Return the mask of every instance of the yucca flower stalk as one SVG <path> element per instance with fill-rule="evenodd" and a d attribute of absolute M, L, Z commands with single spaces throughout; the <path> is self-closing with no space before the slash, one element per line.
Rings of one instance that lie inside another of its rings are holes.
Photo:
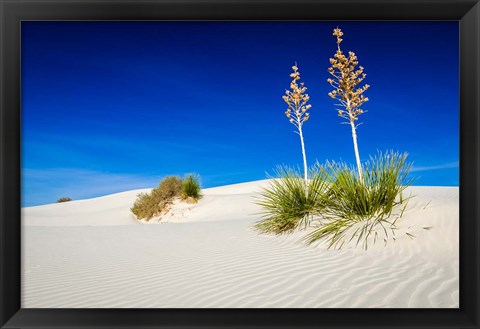
<path fill-rule="evenodd" d="M 297 129 L 296 133 L 300 136 L 301 146 L 303 159 L 305 183 L 308 183 L 308 171 L 304 140 L 302 128 L 305 121 L 309 120 L 309 113 L 307 112 L 311 107 L 311 105 L 307 103 L 310 97 L 306 92 L 307 88 L 305 87 L 303 81 L 299 83 L 300 77 L 300 73 L 297 66 L 297 62 L 292 68 L 293 72 L 289 75 L 292 79 L 290 86 L 290 90 L 286 90 L 283 100 L 287 103 L 288 107 L 285 113 L 290 123 L 294 125 Z"/>
<path fill-rule="evenodd" d="M 343 52 L 340 47 L 342 40 L 343 32 L 338 27 L 333 30 L 333 34 L 337 39 L 337 50 L 333 58 L 330 58 L 331 67 L 327 71 L 334 77 L 327 80 L 334 89 L 328 95 L 339 102 L 335 105 L 342 107 L 338 110 L 338 115 L 349 123 L 351 127 L 352 136 L 357 167 L 360 181 L 363 181 L 363 174 L 358 147 L 356 130 L 361 123 L 357 123 L 359 115 L 367 112 L 360 108 L 369 99 L 362 94 L 371 86 L 367 84 L 360 86 L 361 82 L 365 79 L 366 75 L 362 66 L 357 67 L 359 62 L 354 52 L 348 51 L 348 58 Z"/>

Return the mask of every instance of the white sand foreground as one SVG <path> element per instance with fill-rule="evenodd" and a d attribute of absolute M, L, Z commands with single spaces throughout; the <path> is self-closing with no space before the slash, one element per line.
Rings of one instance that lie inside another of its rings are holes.
<path fill-rule="evenodd" d="M 406 192 L 414 194 L 402 219 L 397 222 L 399 228 L 395 242 L 377 243 L 366 251 L 351 244 L 341 250 L 327 250 L 324 245 L 306 246 L 300 240 L 305 231 L 286 236 L 261 235 L 251 229 L 258 217 L 259 208 L 252 201 L 261 186 L 266 186 L 266 180 L 202 190 L 204 196 L 197 205 L 177 204 L 163 222 L 140 223 L 134 219 L 129 210 L 140 190 L 120 193 L 97 198 L 22 209 L 22 308 L 33 308 L 270 308 L 455 308 L 459 306 L 459 191 L 457 187 L 411 187 Z"/>

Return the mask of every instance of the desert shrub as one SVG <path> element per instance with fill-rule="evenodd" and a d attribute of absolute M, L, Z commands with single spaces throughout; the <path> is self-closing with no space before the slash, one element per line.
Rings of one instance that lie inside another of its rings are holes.
<path fill-rule="evenodd" d="M 181 188 L 181 193 L 182 199 L 189 199 L 194 201 L 194 202 L 198 201 L 201 197 L 201 186 L 199 180 L 199 176 L 195 174 L 187 174 L 183 180 Z"/>
<path fill-rule="evenodd" d="M 182 180 L 180 177 L 176 176 L 168 176 L 160 182 L 158 188 L 154 189 L 153 194 L 158 194 L 161 198 L 165 199 L 172 198 L 178 195 L 182 188 Z"/>
<path fill-rule="evenodd" d="M 359 177 L 358 171 L 344 163 L 328 163 L 323 167 L 327 178 L 330 183 L 329 197 L 324 200 L 328 203 L 322 210 L 322 220 L 318 225 L 306 238 L 309 244 L 325 237 L 331 246 L 341 247 L 349 236 L 349 241 L 356 239 L 357 244 L 362 242 L 367 249 L 369 239 L 373 233 L 375 242 L 378 237 L 378 232 L 374 229 L 380 226 L 382 231 L 387 237 L 389 231 L 394 233 L 396 220 L 403 214 L 404 207 L 399 216 L 391 216 L 395 206 L 402 204 L 406 205 L 409 198 L 404 198 L 401 192 L 412 183 L 412 179 L 408 177 L 412 164 L 407 161 L 407 153 L 402 154 L 390 151 L 385 153 L 380 152 L 363 164 L 363 180 Z"/>
<path fill-rule="evenodd" d="M 59 203 L 71 201 L 73 200 L 69 197 L 63 197 L 59 198 L 56 202 Z"/>
<path fill-rule="evenodd" d="M 151 193 L 141 193 L 137 195 L 137 198 L 131 210 L 134 215 L 135 215 L 137 219 L 145 219 L 149 220 L 156 214 L 159 212 L 159 208 L 162 208 L 160 204 L 160 200 L 159 200 L 153 196 L 153 189 Z"/>
<path fill-rule="evenodd" d="M 274 177 L 270 176 L 271 180 L 270 185 L 262 190 L 259 197 L 255 202 L 262 207 L 262 219 L 254 227 L 261 232 L 278 234 L 291 232 L 298 228 L 302 228 L 306 227 L 314 216 L 322 211 L 326 204 L 325 198 L 328 192 L 328 183 L 325 177 L 325 171 L 320 167 L 310 170 L 309 175 L 310 179 L 305 181 L 300 170 L 280 166 L 276 169 Z"/>
<path fill-rule="evenodd" d="M 153 189 L 150 193 L 140 193 L 137 197 L 137 199 L 131 209 L 132 213 L 139 219 L 143 219 L 150 220 L 152 217 L 157 216 L 166 211 L 172 202 L 173 198 L 179 194 L 182 186 L 182 181 L 180 177 L 176 176 L 168 176 L 160 182 L 158 187 Z"/>

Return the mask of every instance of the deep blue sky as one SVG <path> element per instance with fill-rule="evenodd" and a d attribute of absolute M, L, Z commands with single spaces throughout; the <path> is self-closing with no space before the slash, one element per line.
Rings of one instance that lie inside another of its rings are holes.
<path fill-rule="evenodd" d="M 86 198 L 132 189 L 152 187 L 165 175 L 195 172 L 200 174 L 205 187 L 262 179 L 278 164 L 301 165 L 300 141 L 284 114 L 286 106 L 281 97 L 289 86 L 291 67 L 296 60 L 311 98 L 310 120 L 305 123 L 304 132 L 308 161 L 342 160 L 355 163 L 350 128 L 342 124 L 327 93 L 332 89 L 327 82 L 329 61 L 337 47 L 331 30 L 338 25 L 345 33 L 342 48 L 356 53 L 367 74 L 366 82 L 372 86 L 366 93 L 370 100 L 363 108 L 369 112 L 362 115 L 358 135 L 360 154 L 363 160 L 378 150 L 407 151 L 414 166 L 416 185 L 458 185 L 459 137 L 458 22 L 22 22 L 22 201 L 25 206 L 52 203 L 59 197 Z"/>

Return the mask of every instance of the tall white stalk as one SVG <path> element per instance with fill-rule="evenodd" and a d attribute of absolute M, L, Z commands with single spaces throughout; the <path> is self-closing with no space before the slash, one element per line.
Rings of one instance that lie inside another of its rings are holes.
<path fill-rule="evenodd" d="M 363 172 L 361 164 L 360 159 L 358 148 L 357 139 L 356 128 L 354 123 L 351 119 L 350 123 L 352 132 L 352 136 L 354 147 L 354 149 L 358 171 L 360 181 L 363 182 Z"/>
<path fill-rule="evenodd" d="M 307 171 L 308 173 L 307 164 L 306 153 L 305 148 L 303 135 L 302 131 L 302 127 L 303 126 L 299 125 L 299 134 L 301 142 L 302 151 L 304 168 L 304 175 L 305 183 L 308 183 L 308 176 Z"/>

